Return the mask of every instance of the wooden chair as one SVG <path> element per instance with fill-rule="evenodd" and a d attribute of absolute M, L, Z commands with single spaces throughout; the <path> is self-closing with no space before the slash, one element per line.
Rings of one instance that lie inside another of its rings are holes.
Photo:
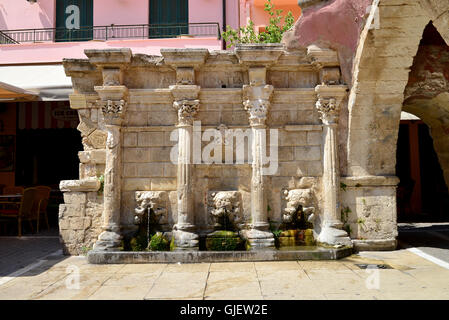
<path fill-rule="evenodd" d="M 37 213 L 36 219 L 37 221 L 36 225 L 37 233 L 39 232 L 39 227 L 41 218 L 44 217 L 47 226 L 47 230 L 49 230 L 50 229 L 48 220 L 47 207 L 49 200 L 50 196 L 51 188 L 46 186 L 37 186 L 36 188 L 35 186 L 36 192 L 36 200 L 33 209 L 33 213 L 35 209 Z"/>
<path fill-rule="evenodd" d="M 0 217 L 8 218 L 13 219 L 17 219 L 18 231 L 18 236 L 21 237 L 22 235 L 22 221 L 28 220 L 32 228 L 31 221 L 33 217 L 33 205 L 36 200 L 36 188 L 28 188 L 24 190 L 23 195 L 18 208 L 12 209 L 0 209 Z M 18 203 L 11 202 L 11 204 L 16 204 Z"/>
<path fill-rule="evenodd" d="M 3 194 L 6 195 L 13 194 L 11 195 L 19 194 L 23 194 L 24 190 L 24 188 L 19 186 L 7 186 L 3 188 Z"/>

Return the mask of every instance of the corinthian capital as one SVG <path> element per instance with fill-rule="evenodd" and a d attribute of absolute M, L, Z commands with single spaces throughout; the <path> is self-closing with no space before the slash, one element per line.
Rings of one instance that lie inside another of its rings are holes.
<path fill-rule="evenodd" d="M 250 125 L 252 126 L 256 126 L 265 125 L 265 122 L 267 118 L 268 111 L 270 106 L 270 102 L 267 100 L 261 99 L 257 99 L 255 100 L 247 100 L 243 102 L 245 110 L 248 112 L 249 116 Z"/>
<path fill-rule="evenodd" d="M 249 121 L 251 126 L 261 126 L 265 125 L 265 123 L 271 103 L 270 104 L 270 99 L 273 92 L 273 86 L 269 85 L 259 86 L 250 86 L 246 85 L 243 87 L 244 99 L 243 104 L 245 109 L 249 115 Z"/>
<path fill-rule="evenodd" d="M 329 99 L 319 99 L 316 103 L 316 107 L 320 115 L 320 118 L 324 124 L 338 123 L 339 112 L 339 108 L 337 105 L 336 99 L 335 98 L 331 98 Z"/>
<path fill-rule="evenodd" d="M 178 121 L 180 125 L 192 125 L 193 123 L 194 117 L 198 111 L 199 109 L 199 100 L 186 100 L 188 99 L 184 100 L 174 101 L 173 106 L 177 111 L 178 115 Z"/>
<path fill-rule="evenodd" d="M 320 118 L 325 125 L 333 124 L 337 124 L 339 119 L 340 106 L 344 98 L 347 94 L 347 87 L 339 85 L 320 85 L 315 88 L 318 98 L 316 103 L 316 107 L 320 115 Z"/>
<path fill-rule="evenodd" d="M 122 99 L 118 100 L 108 100 L 104 101 L 102 100 L 98 100 L 97 103 L 101 109 L 105 123 L 113 125 L 120 125 L 124 117 L 126 106 L 127 105 L 126 100 Z"/>

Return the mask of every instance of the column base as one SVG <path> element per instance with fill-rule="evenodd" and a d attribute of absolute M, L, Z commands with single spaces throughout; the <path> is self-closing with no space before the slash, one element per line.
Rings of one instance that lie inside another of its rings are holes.
<path fill-rule="evenodd" d="M 98 251 L 119 251 L 121 248 L 122 242 L 121 244 L 122 237 L 121 235 L 115 232 L 111 231 L 103 231 L 99 236 L 97 241 L 96 242 L 93 247 L 93 250 Z"/>
<path fill-rule="evenodd" d="M 263 231 L 255 229 L 252 229 L 248 230 L 244 230 L 242 231 L 242 235 L 246 238 L 249 244 L 250 248 L 250 250 L 261 250 L 274 249 L 275 247 L 275 241 L 273 233 L 268 231 Z"/>
<path fill-rule="evenodd" d="M 318 243 L 325 245 L 336 246 L 343 246 L 352 247 L 353 245 L 351 240 L 346 231 L 333 227 L 332 227 L 326 226 L 328 227 L 323 227 L 323 228 L 317 239 Z"/>
<path fill-rule="evenodd" d="M 174 240 L 174 244 L 175 246 L 174 251 L 186 251 L 184 250 L 194 251 L 199 250 L 199 236 L 195 233 L 186 231 L 178 230 L 174 230 L 172 234 L 173 234 Z"/>

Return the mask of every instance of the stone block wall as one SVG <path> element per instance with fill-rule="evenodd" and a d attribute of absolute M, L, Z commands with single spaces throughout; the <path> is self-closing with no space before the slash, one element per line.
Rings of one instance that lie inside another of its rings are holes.
<path fill-rule="evenodd" d="M 281 225 L 287 204 L 285 196 L 291 190 L 299 190 L 296 194 L 308 194 L 304 189 L 310 190 L 311 197 L 306 206 L 314 208 L 316 237 L 327 228 L 334 238 L 333 225 L 339 218 L 335 210 L 339 205 L 338 191 L 332 173 L 339 179 L 337 134 L 346 130 L 347 122 L 338 124 L 340 109 L 344 109 L 346 88 L 341 82 L 337 55 L 334 51 L 313 47 L 287 52 L 280 46 L 254 46 L 233 51 L 210 52 L 200 49 L 168 49 L 162 52 L 162 57 L 134 55 L 128 49 L 94 50 L 86 51 L 89 60 L 64 60 L 66 72 L 73 80 L 75 92 L 71 97 L 71 107 L 78 110 L 84 149 L 80 154 L 80 180 L 60 183 L 66 198 L 60 214 L 61 237 L 69 254 L 77 254 L 97 240 L 97 248 L 108 250 L 119 246 L 121 235 L 136 229 L 136 193 L 143 191 L 165 191 L 167 208 L 163 208 L 168 228 L 184 232 L 178 243 L 182 245 L 195 242 L 190 233 L 205 235 L 212 231 L 214 226 L 209 200 L 211 193 L 223 191 L 238 192 L 243 227 L 256 246 L 270 245 L 268 224 Z M 244 144 L 244 155 L 237 154 L 235 139 L 232 151 L 227 153 L 227 129 L 256 134 L 257 139 L 268 139 L 267 156 L 277 134 L 277 149 L 278 159 L 275 170 L 267 176 L 257 176 L 259 169 L 254 165 L 261 141 Z M 200 139 L 201 153 L 211 146 L 211 140 L 203 137 L 210 128 L 221 133 L 221 156 L 214 154 L 215 163 L 201 161 L 186 165 L 177 163 L 186 147 L 173 135 L 176 130 L 185 135 L 193 128 L 189 139 Z M 350 206 L 357 205 L 358 195 L 340 195 Z M 364 235 L 357 230 L 353 237 L 383 238 L 384 233 Z M 390 196 L 394 187 L 373 190 Z M 393 221 L 393 216 L 385 218 L 385 231 Z M 100 191 L 100 176 L 104 176 L 104 195 Z M 349 244 L 339 232 L 337 243 Z M 242 156 L 243 163 L 236 163 L 237 156 Z M 98 182 L 98 188 L 91 185 L 94 180 Z M 231 154 L 231 163 L 226 163 Z"/>
<path fill-rule="evenodd" d="M 62 182 L 60 187 L 64 194 L 64 204 L 61 204 L 59 210 L 59 223 L 60 237 L 63 248 L 64 254 L 79 255 L 84 254 L 93 247 L 101 231 L 103 204 L 102 194 L 99 192 L 100 184 L 99 180 L 95 178 L 91 179 L 84 179 L 77 182 Z"/>

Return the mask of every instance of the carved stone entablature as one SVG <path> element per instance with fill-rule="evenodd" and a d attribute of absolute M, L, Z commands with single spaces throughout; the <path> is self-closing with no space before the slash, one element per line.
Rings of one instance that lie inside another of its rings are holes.
<path fill-rule="evenodd" d="M 173 106 L 177 111 L 178 115 L 178 121 L 180 125 L 192 125 L 194 120 L 194 116 L 195 116 L 199 109 L 199 100 L 195 99 L 196 100 L 186 100 L 174 101 Z"/>
<path fill-rule="evenodd" d="M 290 190 L 283 190 L 283 196 L 286 203 L 285 207 L 283 211 L 282 219 L 284 224 L 291 224 L 295 219 L 299 219 L 301 217 L 297 217 L 298 213 L 304 213 L 304 217 L 307 222 L 313 223 L 315 210 L 314 198 L 313 193 L 311 189 L 294 189 Z"/>
<path fill-rule="evenodd" d="M 142 216 L 146 214 L 153 213 L 152 219 L 153 219 L 154 223 L 160 224 L 160 225 L 168 223 L 168 197 L 167 192 L 163 191 L 135 191 L 135 197 L 137 204 L 135 211 L 134 223 L 139 224 L 142 220 Z"/>
<path fill-rule="evenodd" d="M 103 68 L 102 77 L 103 75 L 103 85 L 106 86 L 117 86 L 122 84 L 123 80 L 122 81 L 123 76 L 120 68 Z"/>
<path fill-rule="evenodd" d="M 273 92 L 273 86 L 269 85 L 263 86 L 243 86 L 244 98 L 243 105 L 249 116 L 250 126 L 261 126 L 265 125 L 265 123 L 271 103 L 270 104 L 270 99 Z"/>
<path fill-rule="evenodd" d="M 320 118 L 325 125 L 332 124 L 337 124 L 339 119 L 340 105 L 344 98 L 347 94 L 347 87 L 342 85 L 320 85 L 315 88 L 315 92 L 317 93 L 317 98 L 316 107 L 320 115 Z"/>
<path fill-rule="evenodd" d="M 214 228 L 217 230 L 238 227 L 236 228 L 241 228 L 243 224 L 243 217 L 241 205 L 241 196 L 240 192 L 236 191 L 212 191 L 208 193 L 208 212 L 210 216 L 214 221 Z M 227 222 L 233 225 L 230 226 L 222 225 Z"/>

